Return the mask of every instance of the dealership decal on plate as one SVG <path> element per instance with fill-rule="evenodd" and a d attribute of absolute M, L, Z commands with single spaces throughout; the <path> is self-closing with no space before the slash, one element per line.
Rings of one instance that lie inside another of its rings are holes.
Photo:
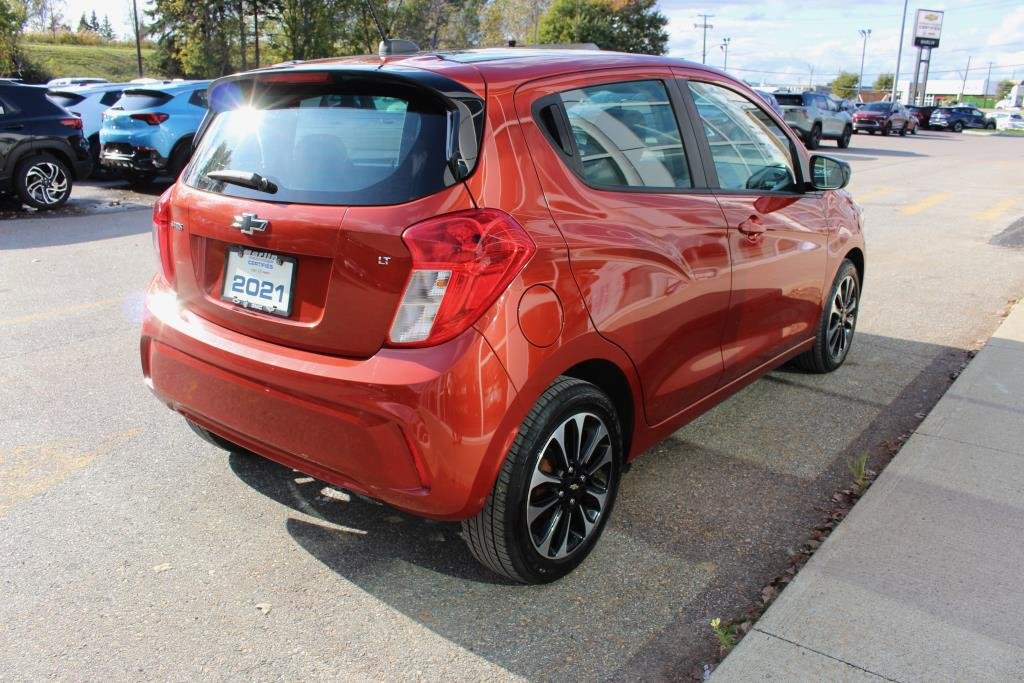
<path fill-rule="evenodd" d="M 228 250 L 221 298 L 240 306 L 285 317 L 291 314 L 291 299 L 296 265 L 294 258 L 281 256 L 270 252 L 239 247 L 233 247 Z"/>

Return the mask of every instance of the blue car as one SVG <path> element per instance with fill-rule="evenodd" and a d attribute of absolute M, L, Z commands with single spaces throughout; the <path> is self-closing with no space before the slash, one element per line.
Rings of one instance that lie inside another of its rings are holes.
<path fill-rule="evenodd" d="M 124 90 L 133 86 L 126 83 L 104 83 L 97 85 L 73 86 L 50 89 L 48 95 L 49 99 L 80 117 L 83 123 L 83 134 L 90 146 L 90 151 L 93 158 L 94 168 L 99 166 L 100 156 L 99 132 L 102 124 L 102 113 L 119 100 Z"/>
<path fill-rule="evenodd" d="M 193 137 L 207 111 L 206 89 L 211 81 L 180 81 L 170 83 L 131 88 L 125 90 L 120 99 L 103 114 L 103 123 L 99 137 L 101 146 L 100 161 L 104 168 L 120 170 L 132 183 L 146 184 L 159 174 L 178 175 L 191 156 Z"/>

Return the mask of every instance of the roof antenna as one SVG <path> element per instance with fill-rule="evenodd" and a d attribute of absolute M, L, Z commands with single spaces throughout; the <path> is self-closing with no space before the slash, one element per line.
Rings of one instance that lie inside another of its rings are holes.
<path fill-rule="evenodd" d="M 400 39 L 388 39 L 382 23 L 375 7 L 373 0 L 365 0 L 371 14 L 381 39 L 378 48 L 378 54 L 382 59 L 396 54 L 414 54 L 420 51 L 419 45 L 411 41 Z"/>

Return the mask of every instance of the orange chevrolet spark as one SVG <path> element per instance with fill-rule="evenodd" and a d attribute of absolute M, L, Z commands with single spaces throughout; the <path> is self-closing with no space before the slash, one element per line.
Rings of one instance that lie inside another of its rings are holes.
<path fill-rule="evenodd" d="M 244 449 L 416 515 L 461 521 L 471 551 L 484 565 L 516 581 L 541 584 L 564 576 L 586 558 L 609 520 L 624 466 L 653 444 L 776 366 L 791 360 L 816 373 L 838 369 L 851 349 L 865 267 L 860 209 L 843 189 L 851 172 L 844 161 L 809 155 L 784 122 L 746 85 L 714 69 L 674 59 L 603 52 L 503 49 L 328 60 L 272 67 L 215 80 L 190 164 L 154 207 L 153 230 L 160 267 L 149 288 L 141 342 L 142 367 L 149 387 L 200 435 L 223 448 Z"/>

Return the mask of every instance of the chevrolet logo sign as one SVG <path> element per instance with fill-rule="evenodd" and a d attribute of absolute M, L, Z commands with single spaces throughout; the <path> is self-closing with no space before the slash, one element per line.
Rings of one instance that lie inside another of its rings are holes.
<path fill-rule="evenodd" d="M 260 219 L 255 213 L 244 213 L 240 215 L 235 215 L 231 227 L 239 229 L 244 234 L 251 235 L 257 232 L 263 232 L 267 230 L 269 226 L 269 221 L 265 219 Z"/>
<path fill-rule="evenodd" d="M 926 16 L 925 14 L 925 19 L 933 22 L 940 18 L 939 17 L 939 16 L 935 14 L 927 14 Z"/>

